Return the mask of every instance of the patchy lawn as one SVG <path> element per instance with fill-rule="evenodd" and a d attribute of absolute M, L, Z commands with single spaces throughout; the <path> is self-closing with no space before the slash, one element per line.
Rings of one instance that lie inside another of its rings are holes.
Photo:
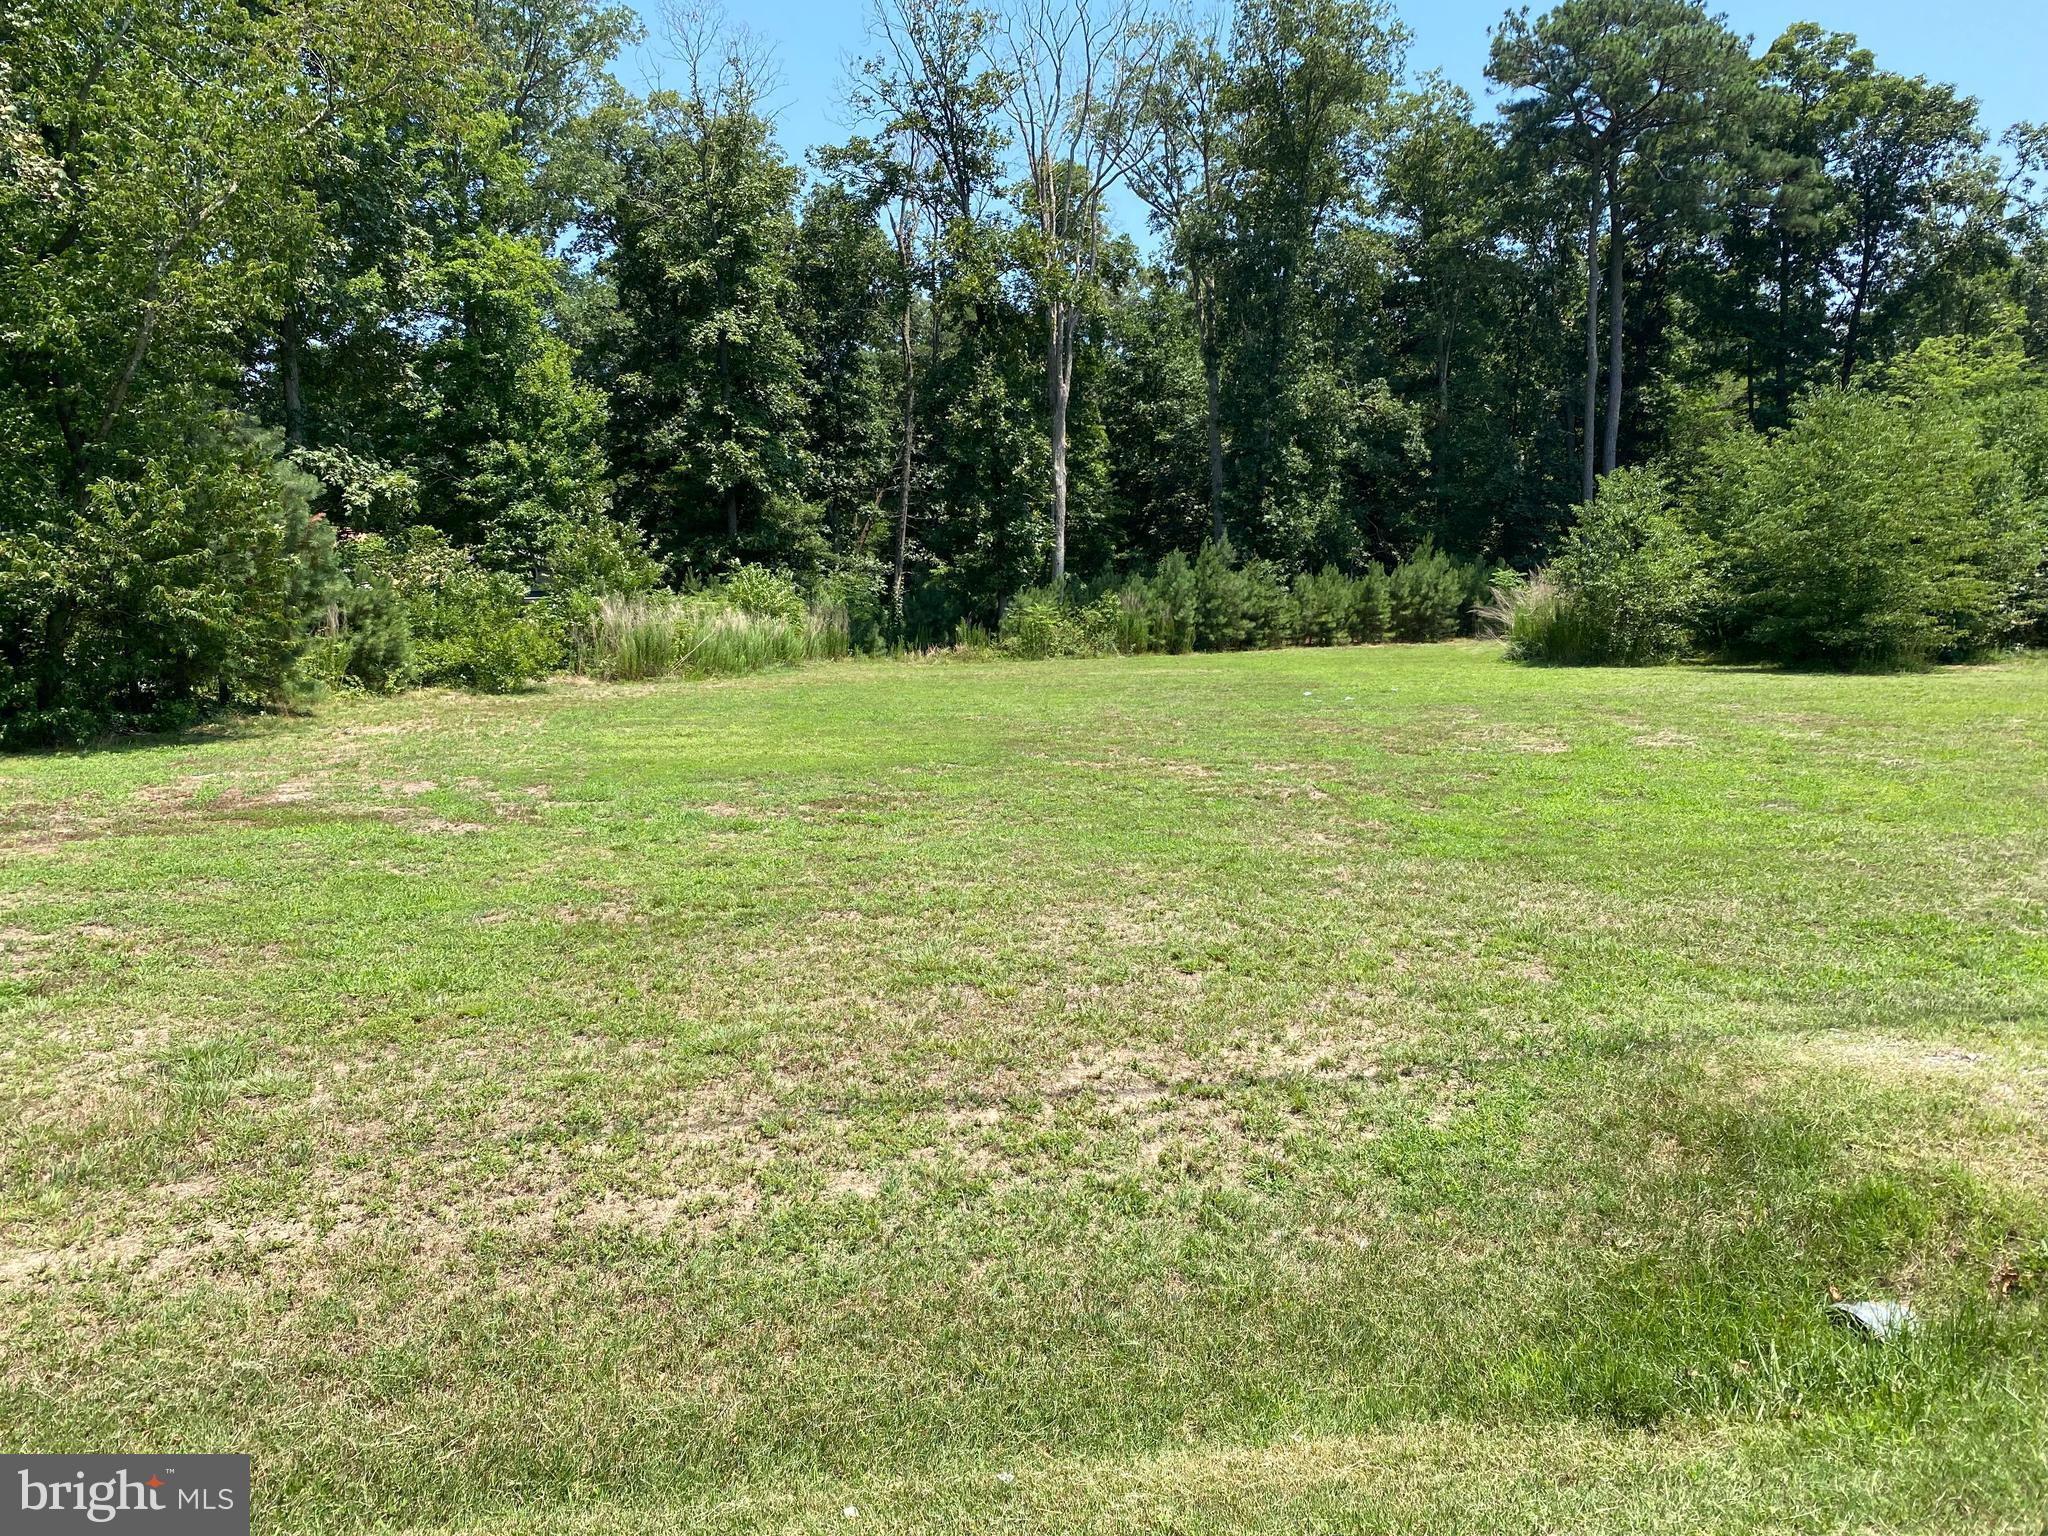
<path fill-rule="evenodd" d="M 510 700 L 419 694 L 118 751 L 0 760 L 0 1443 L 13 1450 L 252 1450 L 259 1530 L 325 1532 L 1915 1530 L 2039 1532 L 2048 1476 L 2048 674 L 2040 661 L 1883 679 L 1707 670 L 1533 672 L 1461 645 L 1029 665 L 852 663 L 717 685 L 561 686 Z M 1829 1291 L 1910 1298 L 1927 1325 L 1906 1341 L 1871 1343 L 1824 1320 Z"/>

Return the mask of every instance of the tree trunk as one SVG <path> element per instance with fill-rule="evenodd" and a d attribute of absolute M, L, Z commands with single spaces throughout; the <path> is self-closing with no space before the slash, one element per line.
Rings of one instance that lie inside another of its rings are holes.
<path fill-rule="evenodd" d="M 1227 538 L 1224 513 L 1224 470 L 1220 420 L 1220 356 L 1213 342 L 1204 344 L 1203 357 L 1206 387 L 1206 428 L 1208 444 L 1211 527 L 1212 542 L 1221 545 Z"/>
<path fill-rule="evenodd" d="M 1608 173 L 1609 235 L 1609 349 L 1606 412 L 1602 448 L 1602 475 L 1612 473 L 1617 465 L 1619 428 L 1623 396 L 1625 237 L 1619 182 L 1619 163 L 1611 162 Z"/>
<path fill-rule="evenodd" d="M 1603 212 L 1604 170 L 1595 165 L 1586 242 L 1586 349 L 1582 446 L 1582 501 L 1591 503 L 1596 490 L 1596 444 L 1594 423 L 1598 414 L 1600 265 L 1599 260 L 1600 225 Z"/>
<path fill-rule="evenodd" d="M 1222 544 L 1227 536 L 1224 511 L 1224 467 L 1220 415 L 1221 385 L 1221 351 L 1218 333 L 1214 280 L 1206 273 L 1190 269 L 1190 292 L 1196 314 L 1198 341 L 1205 378 L 1205 432 L 1207 444 L 1211 543 Z"/>
<path fill-rule="evenodd" d="M 1053 513 L 1052 585 L 1057 586 L 1063 582 L 1066 568 L 1066 531 L 1068 476 L 1067 461 L 1067 413 L 1071 387 L 1070 346 L 1062 305 L 1056 302 L 1049 307 L 1047 374 Z"/>
<path fill-rule="evenodd" d="M 1844 337 L 1844 350 L 1840 375 L 1841 388 L 1848 388 L 1852 380 L 1864 311 L 1867 305 L 1872 273 L 1873 255 L 1867 246 L 1860 252 L 1859 269 Z"/>
<path fill-rule="evenodd" d="M 141 299 L 142 319 L 122 372 L 117 377 L 95 439 L 95 446 L 104 445 L 119 420 L 134 381 L 150 348 L 160 315 L 159 306 L 162 284 L 170 263 L 166 260 L 160 262 Z"/>
<path fill-rule="evenodd" d="M 892 598 L 893 621 L 897 642 L 903 639 L 907 528 L 913 467 L 915 407 L 915 373 L 912 302 L 906 299 L 901 322 L 901 339 L 903 370 L 903 405 L 901 454 L 893 553 Z"/>
<path fill-rule="evenodd" d="M 305 428 L 302 391 L 300 326 L 296 308 L 287 307 L 280 330 L 279 345 L 285 428 L 285 440 L 288 446 L 296 448 L 305 444 Z"/>
<path fill-rule="evenodd" d="M 728 339 L 722 330 L 717 343 L 717 370 L 719 384 L 720 418 L 729 432 L 732 424 L 730 362 Z M 727 534 L 734 547 L 732 552 L 737 558 L 739 531 L 739 512 L 736 486 L 727 485 L 723 492 Z"/>
<path fill-rule="evenodd" d="M 1782 233 L 1778 241 L 1778 289 L 1776 323 L 1775 398 L 1776 413 L 1772 425 L 1783 425 L 1788 418 L 1790 391 L 1788 365 L 1789 335 L 1789 306 L 1790 256 Z"/>

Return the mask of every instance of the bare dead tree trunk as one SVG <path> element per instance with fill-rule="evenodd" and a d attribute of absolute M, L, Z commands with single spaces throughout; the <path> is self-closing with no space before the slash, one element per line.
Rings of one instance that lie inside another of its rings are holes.
<path fill-rule="evenodd" d="M 1066 537 L 1068 493 L 1067 426 L 1072 376 L 1074 327 L 1067 306 L 1057 301 L 1049 305 L 1047 375 L 1052 492 L 1053 536 L 1051 580 L 1056 587 L 1064 580 L 1066 564 Z"/>
<path fill-rule="evenodd" d="M 1080 319 L 1100 278 L 1103 199 L 1128 171 L 1135 108 L 1150 67 L 1152 36 L 1142 25 L 1137 0 L 1015 0 L 1005 18 L 1008 88 L 1006 105 L 1028 174 L 1023 208 L 1041 242 L 1037 283 L 1047 325 L 1048 448 L 1051 462 L 1053 540 L 1051 578 L 1056 585 L 1065 578 L 1068 495 L 1067 428 Z"/>

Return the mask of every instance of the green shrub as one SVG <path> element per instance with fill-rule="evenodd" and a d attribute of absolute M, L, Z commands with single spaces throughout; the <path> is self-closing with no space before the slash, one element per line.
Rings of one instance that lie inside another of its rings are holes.
<path fill-rule="evenodd" d="M 539 566 L 539 586 L 551 597 L 574 594 L 591 596 L 646 594 L 660 586 L 661 569 L 638 530 L 612 517 L 596 517 L 586 521 L 559 520 L 550 525 Z"/>
<path fill-rule="evenodd" d="M 1364 573 L 1356 579 L 1349 637 L 1354 643 L 1371 644 L 1387 641 L 1391 632 L 1391 592 L 1387 572 L 1376 563 L 1369 563 Z"/>
<path fill-rule="evenodd" d="M 1163 558 L 1146 586 L 1150 640 L 1154 648 L 1166 653 L 1181 654 L 1194 650 L 1198 620 L 1198 589 L 1193 567 L 1182 552 L 1175 550 Z"/>
<path fill-rule="evenodd" d="M 1100 654 L 1107 647 L 1107 636 L 1100 640 L 1092 633 L 1088 617 L 1060 588 L 1025 588 L 1004 607 L 998 634 L 1002 648 L 1024 659 L 1042 659 Z"/>
<path fill-rule="evenodd" d="M 1605 477 L 1595 499 L 1566 536 L 1544 579 L 1519 593 L 1509 638 L 1512 655 L 1551 663 L 1645 665 L 1672 661 L 1689 649 L 1704 595 L 1703 546 L 1675 517 L 1668 488 L 1654 470 L 1622 470 Z"/>
<path fill-rule="evenodd" d="M 806 612 L 805 600 L 794 579 L 785 573 L 754 564 L 740 567 L 722 580 L 715 590 L 722 603 L 743 613 L 759 617 L 776 618 L 793 625 L 802 623 Z"/>
<path fill-rule="evenodd" d="M 1193 649 L 1197 619 L 1196 586 L 1193 570 L 1183 553 L 1171 552 L 1150 577 L 1135 573 L 1100 599 L 1104 647 L 1126 656 L 1157 652 L 1180 653 Z"/>
<path fill-rule="evenodd" d="M 1387 584 L 1389 617 L 1388 626 L 1393 639 L 1412 642 L 1441 641 L 1459 634 L 1472 596 L 1473 580 L 1472 569 L 1435 546 L 1433 536 L 1426 536 L 1420 546 L 1390 573 Z"/>
<path fill-rule="evenodd" d="M 1951 396 L 1893 397 L 1828 389 L 1806 401 L 1788 430 L 1769 439 L 1746 436 L 1716 447 L 1702 482 L 1701 516 L 1721 547 L 1721 577 L 1727 599 L 1719 620 L 1733 649 L 1774 659 L 1848 667 L 1900 667 L 1972 655 L 2010 637 L 2021 622 L 2020 597 L 2041 554 L 2041 524 L 2007 453 L 1987 444 L 1980 420 Z"/>
<path fill-rule="evenodd" d="M 82 507 L 51 505 L 25 527 L 0 535 L 0 742 L 13 746 L 71 741 L 107 728 L 172 728 L 189 723 L 211 705 L 261 705 L 285 698 L 321 671 L 300 672 L 337 584 L 330 528 L 306 512 L 307 478 L 283 470 L 269 438 L 247 434 L 189 444 L 184 456 L 162 455 L 131 479 L 103 479 L 90 486 Z"/>
<path fill-rule="evenodd" d="M 1267 560 L 1251 560 L 1239 566 L 1228 540 L 1221 543 L 1204 543 L 1192 567 L 1195 621 L 1194 645 L 1200 650 L 1219 651 L 1255 648 L 1281 643 L 1289 628 L 1289 594 L 1278 568 Z"/>
<path fill-rule="evenodd" d="M 1287 638 L 1294 643 L 1310 646 L 1379 642 L 1388 636 L 1389 594 L 1386 574 L 1377 564 L 1369 564 L 1362 574 L 1354 578 L 1327 564 L 1318 573 L 1303 572 L 1295 577 L 1286 619 Z"/>
<path fill-rule="evenodd" d="M 1319 573 L 1304 572 L 1296 576 L 1293 587 L 1296 617 L 1293 638 L 1299 643 L 1312 646 L 1330 646 L 1349 639 L 1354 625 L 1354 612 L 1358 595 L 1355 583 L 1332 566 L 1326 565 Z"/>
<path fill-rule="evenodd" d="M 567 662 L 579 670 L 590 670 L 591 660 L 584 648 L 605 597 L 645 595 L 659 588 L 661 569 L 636 528 L 609 516 L 598 515 L 582 520 L 555 518 L 541 535 L 536 578 L 542 608 L 538 620 L 563 638 Z"/>
<path fill-rule="evenodd" d="M 347 560 L 348 545 L 343 546 L 348 578 L 339 605 L 337 633 L 343 649 L 341 676 L 373 692 L 389 692 L 405 686 L 413 674 L 412 634 L 406 606 L 388 572 L 374 569 L 359 571 Z"/>
<path fill-rule="evenodd" d="M 1977 405 L 1977 413 L 1986 443 L 2007 457 L 2015 477 L 2023 528 L 2016 542 L 2023 541 L 2029 528 L 2040 544 L 2030 570 L 2016 585 L 2008 601 L 2009 616 L 2002 627 L 2015 642 L 2048 646 L 2048 383 L 2037 374 L 2020 374 Z"/>
<path fill-rule="evenodd" d="M 389 579 L 403 606 L 412 649 L 405 680 L 416 684 L 458 686 L 485 692 L 506 692 L 525 686 L 563 663 L 562 635 L 541 604 L 529 604 L 524 586 L 514 576 L 482 568 L 472 551 L 454 547 L 438 531 L 418 527 L 399 540 L 361 551 L 356 560 L 366 576 Z"/>
<path fill-rule="evenodd" d="M 1192 567 L 1194 590 L 1194 645 L 1203 650 L 1241 649 L 1247 641 L 1248 627 L 1243 610 L 1244 595 L 1234 567 L 1234 554 L 1229 543 L 1204 542 Z"/>

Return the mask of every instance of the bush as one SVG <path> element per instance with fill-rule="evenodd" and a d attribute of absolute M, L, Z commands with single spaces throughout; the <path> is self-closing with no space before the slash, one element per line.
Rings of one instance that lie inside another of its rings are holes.
<path fill-rule="evenodd" d="M 527 685 L 563 663 L 563 636 L 542 605 L 529 603 L 522 583 L 512 575 L 483 569 L 472 552 L 454 547 L 435 529 L 417 528 L 395 542 L 370 536 L 358 541 L 352 560 L 360 587 L 374 592 L 378 581 L 389 582 L 403 611 L 411 652 L 402 677 L 405 683 L 464 687 L 486 692 L 506 692 Z"/>
<path fill-rule="evenodd" d="M 1895 397 L 1828 390 L 1809 399 L 1787 431 L 1768 439 L 1741 437 L 1717 448 L 1702 484 L 1702 516 L 1722 547 L 1723 630 L 1735 650 L 1782 660 L 1850 667 L 1902 667 L 1977 654 L 2013 634 L 2021 622 L 2018 599 L 2041 555 L 2041 526 L 2007 454 L 1987 444 L 1979 419 L 1950 396 Z"/>
<path fill-rule="evenodd" d="M 1099 655 L 1114 649 L 1114 634 L 1119 621 L 1121 605 L 1114 594 L 1087 607 L 1076 602 L 1066 588 L 1029 588 L 1017 594 L 1004 609 L 997 637 L 1004 649 L 1026 660 Z"/>
<path fill-rule="evenodd" d="M 1315 573 L 1303 573 L 1295 578 L 1292 595 L 1290 636 L 1297 644 L 1316 646 L 1350 643 L 1376 643 L 1388 637 L 1389 591 L 1386 573 L 1376 564 L 1369 564 L 1363 574 L 1351 578 L 1330 565 Z"/>
<path fill-rule="evenodd" d="M 1156 652 L 1185 652 L 1193 647 L 1195 623 L 1195 584 L 1186 556 L 1174 551 L 1150 578 L 1137 573 L 1103 592 L 1092 604 L 1082 604 L 1076 618 L 1084 630 L 1084 640 L 1093 650 L 1135 655 Z"/>
<path fill-rule="evenodd" d="M 1262 647 L 1282 642 L 1289 629 L 1289 595 L 1276 566 L 1265 560 L 1254 560 L 1238 565 L 1228 540 L 1218 544 L 1204 543 L 1192 568 L 1195 624 L 1194 642 L 1197 649 L 1219 651 Z"/>
<path fill-rule="evenodd" d="M 184 457 L 161 456 L 133 479 L 96 481 L 79 510 L 51 508 L 27 528 L 0 535 L 0 742 L 10 747 L 71 741 L 108 728 L 172 728 L 192 722 L 210 705 L 271 703 L 290 695 L 335 583 L 331 529 L 307 512 L 305 478 L 282 470 L 269 440 L 251 434 L 196 443 Z"/>
<path fill-rule="evenodd" d="M 637 529 L 610 516 L 597 515 L 581 520 L 556 518 L 544 528 L 535 572 L 542 608 L 537 620 L 562 638 L 569 663 L 582 670 L 588 663 L 582 647 L 596 618 L 599 604 L 605 597 L 645 595 L 659 588 L 661 570 Z"/>
<path fill-rule="evenodd" d="M 1362 576 L 1357 579 L 1351 618 L 1350 638 L 1354 643 L 1373 644 L 1387 640 L 1391 632 L 1391 590 L 1387 572 L 1376 563 L 1370 563 Z"/>
<path fill-rule="evenodd" d="M 343 561 L 347 577 L 339 603 L 335 633 L 342 650 L 340 676 L 374 692 L 390 692 L 407 685 L 413 675 L 412 633 L 406 607 L 388 571 L 369 566 L 359 570 L 351 556 L 358 539 L 343 544 Z"/>
<path fill-rule="evenodd" d="M 1353 628 L 1353 612 L 1357 598 L 1355 584 L 1334 567 L 1326 565 L 1319 573 L 1304 572 L 1296 576 L 1293 586 L 1295 610 L 1294 638 L 1301 644 L 1313 646 L 1330 646 L 1349 639 Z"/>
<path fill-rule="evenodd" d="M 1435 546 L 1433 537 L 1425 537 L 1420 546 L 1391 572 L 1387 584 L 1390 633 L 1394 639 L 1412 642 L 1441 641 L 1459 634 L 1473 593 L 1473 568 L 1454 559 Z"/>
<path fill-rule="evenodd" d="M 727 606 L 752 616 L 778 619 L 793 625 L 801 623 L 807 611 L 804 598 L 794 579 L 785 573 L 755 564 L 740 567 L 722 580 L 716 589 L 719 600 Z"/>
<path fill-rule="evenodd" d="M 1666 483 L 1652 470 L 1623 470 L 1606 476 L 1593 503 L 1585 509 L 1542 578 L 1516 595 L 1510 637 L 1510 653 L 1524 659 L 1565 664 L 1653 664 L 1673 661 L 1689 648 L 1704 595 L 1703 546 L 1675 517 Z"/>
<path fill-rule="evenodd" d="M 638 530 L 612 517 L 598 517 L 585 521 L 558 520 L 550 526 L 539 565 L 539 586 L 550 598 L 646 594 L 660 586 L 661 569 Z"/>
<path fill-rule="evenodd" d="M 1204 545 L 1193 563 L 1181 552 L 1168 553 L 1150 577 L 1134 575 L 1088 599 L 1076 587 L 1028 589 L 1014 597 L 1004 612 L 1000 641 L 1010 653 L 1029 657 L 1232 650 L 1289 644 L 1326 645 L 1375 642 L 1387 639 L 1391 590 L 1386 572 L 1375 564 L 1354 578 L 1331 566 L 1296 576 L 1290 587 L 1275 564 L 1261 559 L 1238 563 L 1228 542 Z M 1462 592 L 1473 569 L 1437 557 L 1437 563 L 1456 579 L 1445 589 Z M 1445 600 L 1453 622 L 1464 606 L 1459 597 Z"/>

